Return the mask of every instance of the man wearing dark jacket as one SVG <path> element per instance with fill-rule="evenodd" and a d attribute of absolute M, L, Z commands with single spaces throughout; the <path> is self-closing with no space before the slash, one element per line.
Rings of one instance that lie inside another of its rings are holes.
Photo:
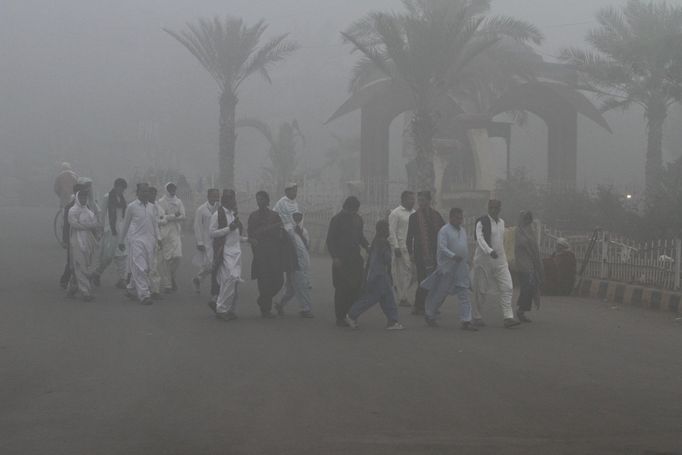
<path fill-rule="evenodd" d="M 333 260 L 332 276 L 335 293 L 334 301 L 335 305 L 336 325 L 343 328 L 348 326 L 345 317 L 353 304 L 361 295 L 364 279 L 364 269 L 361 248 L 369 252 L 369 243 L 364 235 L 362 218 L 358 213 L 360 205 L 359 199 L 351 195 L 344 203 L 342 210 L 332 218 L 329 227 L 326 242 L 327 248 Z"/>
<path fill-rule="evenodd" d="M 425 279 L 434 271 L 437 265 L 436 257 L 438 233 L 445 223 L 440 213 L 431 207 L 431 193 L 427 191 L 418 192 L 418 210 L 410 216 L 409 220 L 406 244 L 410 256 L 416 267 L 417 283 L 421 283 Z M 428 291 L 418 286 L 416 293 L 412 315 L 425 315 L 425 302 Z"/>

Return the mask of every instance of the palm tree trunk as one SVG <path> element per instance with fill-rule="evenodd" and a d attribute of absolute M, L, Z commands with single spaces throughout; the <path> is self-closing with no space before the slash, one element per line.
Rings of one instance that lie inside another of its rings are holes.
<path fill-rule="evenodd" d="M 416 153 L 417 191 L 422 191 L 427 190 L 433 192 L 435 191 L 435 177 L 433 165 L 433 156 L 434 152 L 433 139 L 435 133 L 436 127 L 433 114 L 427 108 L 421 108 L 414 112 L 412 122 L 412 133 L 415 145 Z"/>
<path fill-rule="evenodd" d="M 235 161 L 236 137 L 235 126 L 236 108 L 238 100 L 235 94 L 228 90 L 226 90 L 221 94 L 219 103 L 220 111 L 219 152 L 219 160 L 220 184 L 223 189 L 234 189 Z"/>
<path fill-rule="evenodd" d="M 646 114 L 647 122 L 647 150 L 645 172 L 645 182 L 646 194 L 649 196 L 655 194 L 663 168 L 662 144 L 663 136 L 663 130 L 667 114 L 665 104 L 659 102 L 655 102 L 647 106 Z"/>

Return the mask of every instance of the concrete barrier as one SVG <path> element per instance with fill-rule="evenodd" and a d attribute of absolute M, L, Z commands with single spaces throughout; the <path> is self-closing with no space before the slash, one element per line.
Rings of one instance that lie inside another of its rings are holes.
<path fill-rule="evenodd" d="M 660 311 L 670 312 L 676 314 L 682 314 L 682 293 L 658 289 L 648 288 L 642 286 L 596 279 L 592 279 L 586 278 L 581 281 L 574 294 L 579 297 L 599 299 L 605 301 L 612 302 L 619 305 L 626 305 Z"/>

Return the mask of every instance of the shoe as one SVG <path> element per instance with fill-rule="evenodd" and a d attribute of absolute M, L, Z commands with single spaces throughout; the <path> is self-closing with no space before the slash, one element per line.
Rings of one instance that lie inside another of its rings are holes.
<path fill-rule="evenodd" d="M 474 326 L 479 328 L 486 327 L 486 323 L 482 320 L 484 319 L 475 319 L 471 322 Z"/>
<path fill-rule="evenodd" d="M 435 319 L 433 319 L 425 318 L 425 321 L 428 327 L 433 328 L 438 328 L 439 326 L 439 325 Z"/>
<path fill-rule="evenodd" d="M 91 277 L 91 280 L 95 287 L 100 287 L 101 285 L 101 279 L 99 274 L 97 273 L 93 273 Z"/>
<path fill-rule="evenodd" d="M 274 305 L 276 311 L 278 316 L 281 317 L 282 317 L 285 315 L 284 311 L 284 307 L 280 304 L 279 303 Z"/>
<path fill-rule="evenodd" d="M 192 281 L 196 294 L 200 294 L 200 288 L 201 282 L 199 278 L 198 277 L 194 277 Z"/>
<path fill-rule="evenodd" d="M 121 279 L 116 283 L 115 287 L 119 289 L 124 289 L 128 286 L 127 285 L 125 281 L 126 280 Z"/>
<path fill-rule="evenodd" d="M 225 313 L 217 313 L 216 316 L 219 319 L 225 321 L 232 321 L 238 319 L 238 317 L 232 312 L 227 312 Z"/>
<path fill-rule="evenodd" d="M 512 318 L 509 318 L 504 320 L 504 328 L 512 328 L 521 325 L 521 323 L 517 321 Z"/>
<path fill-rule="evenodd" d="M 137 296 L 133 293 L 129 292 L 131 291 L 126 291 L 125 296 L 127 298 L 130 300 L 136 300 L 137 298 Z"/>
<path fill-rule="evenodd" d="M 151 299 L 157 301 L 164 300 L 164 298 L 161 294 L 157 293 L 152 293 L 151 295 Z"/>
<path fill-rule="evenodd" d="M 154 302 L 151 297 L 146 297 L 148 298 L 144 298 L 141 302 L 141 306 L 142 305 L 148 306 L 153 304 Z"/>
<path fill-rule="evenodd" d="M 208 304 L 212 311 L 217 314 L 217 303 L 213 301 L 209 301 Z"/>
<path fill-rule="evenodd" d="M 465 331 L 478 332 L 479 330 L 478 328 L 474 326 L 471 322 L 463 322 L 461 325 L 461 330 Z"/>
<path fill-rule="evenodd" d="M 526 314 L 522 313 L 524 312 L 521 312 L 517 313 L 517 317 L 521 323 L 530 323 L 533 321 L 524 315 Z"/>
<path fill-rule="evenodd" d="M 312 312 L 310 311 L 302 311 L 299 313 L 301 318 L 310 318 L 310 319 L 314 318 L 314 316 Z"/>
<path fill-rule="evenodd" d="M 395 331 L 404 330 L 404 326 L 402 325 L 398 322 L 393 322 L 395 323 L 389 324 L 386 328 L 386 330 L 393 331 Z"/>
<path fill-rule="evenodd" d="M 261 315 L 262 318 L 265 319 L 274 319 L 277 317 L 271 312 L 262 312 Z"/>
<path fill-rule="evenodd" d="M 350 327 L 353 329 L 358 329 L 359 327 L 359 325 L 356 320 L 354 320 L 348 315 L 346 315 L 345 320 L 346 323 L 348 327 Z"/>

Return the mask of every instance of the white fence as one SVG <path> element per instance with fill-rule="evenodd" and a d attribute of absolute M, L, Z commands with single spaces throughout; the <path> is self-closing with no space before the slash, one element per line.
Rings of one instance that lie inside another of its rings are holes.
<path fill-rule="evenodd" d="M 669 239 L 644 242 L 636 242 L 618 235 L 600 230 L 590 234 L 566 233 L 544 226 L 540 229 L 540 247 L 543 255 L 549 255 L 556 247 L 556 240 L 560 237 L 567 238 L 577 259 L 579 269 L 583 264 L 591 242 L 594 241 L 593 249 L 586 266 L 584 277 L 615 281 L 670 290 L 680 290 L 682 255 L 682 239 Z"/>
<path fill-rule="evenodd" d="M 639 243 L 608 232 L 600 231 L 595 233 L 563 232 L 537 222 L 541 255 L 548 258 L 556 249 L 556 240 L 562 237 L 568 240 L 576 257 L 579 271 L 583 264 L 594 235 L 594 245 L 583 276 L 587 278 L 608 280 L 669 290 L 680 290 L 682 274 L 682 239 L 672 239 L 643 242 Z M 314 248 L 317 253 L 323 253 L 327 230 L 330 219 L 337 212 L 330 210 L 310 212 L 306 215 L 306 225 L 310 232 Z M 366 238 L 371 240 L 376 222 L 389 214 L 388 210 L 360 209 L 364 220 Z M 464 225 L 471 243 L 471 253 L 475 249 L 473 232 L 476 217 L 466 219 Z"/>

